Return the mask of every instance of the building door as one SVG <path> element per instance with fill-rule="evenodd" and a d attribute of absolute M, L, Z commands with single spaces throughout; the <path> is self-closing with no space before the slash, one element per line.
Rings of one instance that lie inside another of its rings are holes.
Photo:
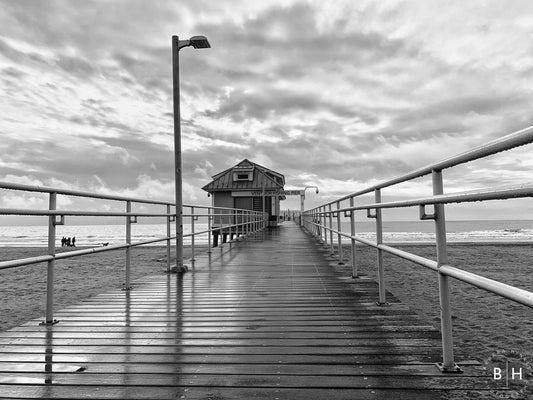
<path fill-rule="evenodd" d="M 249 210 L 253 209 L 252 208 L 252 198 L 250 197 L 235 197 L 234 200 L 234 208 Z M 237 211 L 237 214 L 234 219 L 234 223 L 239 224 L 244 222 L 244 220 L 239 211 Z"/>
<path fill-rule="evenodd" d="M 234 208 L 245 209 L 249 210 L 253 209 L 252 204 L 252 198 L 250 197 L 234 197 Z"/>
<path fill-rule="evenodd" d="M 254 197 L 252 198 L 253 204 L 253 210 L 258 212 L 262 212 L 263 210 L 263 198 L 258 196 L 259 197 Z M 266 196 L 265 199 L 265 212 L 269 214 L 270 215 L 272 215 L 272 199 L 270 196 Z"/>
<path fill-rule="evenodd" d="M 262 210 L 262 197 L 254 197 L 252 198 L 253 202 L 253 210 L 257 212 L 261 212 Z"/>

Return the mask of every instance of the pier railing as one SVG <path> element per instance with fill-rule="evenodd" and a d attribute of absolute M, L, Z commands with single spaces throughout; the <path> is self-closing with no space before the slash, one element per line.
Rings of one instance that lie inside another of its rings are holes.
<path fill-rule="evenodd" d="M 189 232 L 179 238 L 171 233 L 171 224 L 176 218 L 175 204 L 169 202 L 64 189 L 20 184 L 0 181 L 0 190 L 43 193 L 48 195 L 48 209 L 0 208 L 0 215 L 33 216 L 48 216 L 48 244 L 46 254 L 28 258 L 0 261 L 0 270 L 47 262 L 47 275 L 46 315 L 44 324 L 53 324 L 54 272 L 54 261 L 63 259 L 110 251 L 125 250 L 125 290 L 130 290 L 131 248 L 161 242 L 166 242 L 166 252 L 167 272 L 170 272 L 170 249 L 172 240 L 180 240 L 182 244 L 185 237 L 190 239 L 191 260 L 194 261 L 196 250 L 196 237 L 202 235 L 207 235 L 207 251 L 212 252 L 212 237 L 222 236 L 220 244 L 221 249 L 228 238 L 229 242 L 241 236 L 252 234 L 268 226 L 268 214 L 246 209 L 189 205 L 183 205 L 183 221 L 190 224 Z M 66 225 L 66 217 L 123 217 L 125 221 L 125 242 L 56 253 L 56 226 Z M 98 200 L 110 200 L 124 203 L 124 211 L 111 211 L 63 210 L 57 209 L 57 196 L 66 196 L 83 197 Z M 154 239 L 132 242 L 132 224 L 138 223 L 138 218 L 166 218 L 166 232 Z M 144 212 L 131 210 L 134 203 L 164 208 L 162 212 Z"/>
<path fill-rule="evenodd" d="M 359 277 L 356 265 L 356 242 L 377 248 L 377 270 L 379 289 L 378 304 L 386 305 L 383 256 L 384 252 L 397 256 L 438 272 L 439 286 L 439 298 L 441 310 L 441 328 L 443 352 L 443 361 L 438 366 L 444 372 L 461 372 L 454 362 L 449 283 L 447 278 L 451 277 L 533 308 L 533 293 L 516 287 L 456 268 L 448 264 L 446 232 L 445 205 L 453 203 L 477 202 L 527 197 L 533 197 L 533 183 L 526 183 L 518 185 L 445 194 L 443 183 L 443 170 L 447 169 L 533 142 L 533 127 L 529 127 L 455 156 L 348 195 L 304 212 L 304 227 L 334 251 L 334 236 L 337 243 L 339 262 L 343 263 L 342 238 L 350 239 L 352 272 L 354 278 Z M 383 243 L 383 226 L 382 209 L 418 207 L 420 220 L 434 220 L 437 260 L 431 260 Z M 434 196 L 398 201 L 382 202 L 382 189 L 412 180 L 427 175 L 431 175 Z M 376 242 L 371 241 L 357 235 L 355 211 L 366 210 L 367 218 L 375 219 Z M 374 202 L 355 205 L 355 199 L 370 193 L 374 193 Z M 343 231 L 341 220 L 343 216 L 350 221 L 350 232 Z M 427 212 L 426 206 L 433 206 L 433 212 Z"/>

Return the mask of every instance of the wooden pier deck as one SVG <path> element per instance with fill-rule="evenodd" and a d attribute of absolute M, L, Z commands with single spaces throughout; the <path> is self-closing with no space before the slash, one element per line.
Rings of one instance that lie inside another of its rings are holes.
<path fill-rule="evenodd" d="M 150 399 L 435 399 L 466 395 L 472 390 L 486 391 L 494 387 L 488 372 L 481 371 L 475 363 L 463 365 L 463 375 L 442 375 L 433 364 L 441 360 L 440 334 L 395 299 L 387 308 L 376 305 L 377 285 L 371 278 L 354 279 L 335 272 L 323 251 L 298 227 L 291 222 L 252 238 L 214 249 L 212 255 L 198 257 L 193 270 L 182 276 L 161 274 L 148 276 L 135 282 L 130 292 L 118 290 L 93 297 L 55 313 L 59 323 L 53 326 L 40 326 L 36 320 L 0 334 L 0 398 L 19 399 L 37 398 Z"/>

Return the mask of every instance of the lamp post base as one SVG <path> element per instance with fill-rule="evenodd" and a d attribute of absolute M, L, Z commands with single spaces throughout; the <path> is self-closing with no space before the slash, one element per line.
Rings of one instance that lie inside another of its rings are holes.
<path fill-rule="evenodd" d="M 177 266 L 171 267 L 169 273 L 175 273 L 182 274 L 188 272 L 188 267 L 187 265 L 183 265 L 181 266 Z"/>

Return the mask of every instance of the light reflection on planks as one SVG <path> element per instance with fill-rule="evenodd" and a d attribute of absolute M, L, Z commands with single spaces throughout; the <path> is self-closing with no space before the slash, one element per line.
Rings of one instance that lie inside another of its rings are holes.
<path fill-rule="evenodd" d="M 280 229 L 267 232 L 263 236 L 214 249 L 212 256 L 200 256 L 193 269 L 183 276 L 161 274 L 149 276 L 135 282 L 131 292 L 117 291 L 99 295 L 56 313 L 60 323 L 51 327 L 40 326 L 34 321 L 0 334 L 0 398 L 57 398 L 246 399 L 250 398 L 281 399 L 349 399 L 402 398 L 437 399 L 449 394 L 498 388 L 475 364 L 463 365 L 464 375 L 442 375 L 432 364 L 440 360 L 440 334 L 393 298 L 389 307 L 376 306 L 377 286 L 371 279 L 350 279 L 335 273 L 321 251 L 296 225 L 285 223 Z"/>

